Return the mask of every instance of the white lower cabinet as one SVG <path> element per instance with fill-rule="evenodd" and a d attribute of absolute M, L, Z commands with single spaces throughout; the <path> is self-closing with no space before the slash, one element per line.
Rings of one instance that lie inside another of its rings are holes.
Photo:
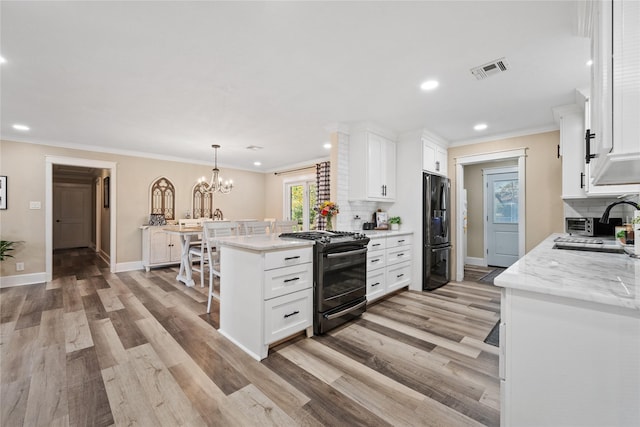
<path fill-rule="evenodd" d="M 507 288 L 502 289 L 500 347 L 501 426 L 638 426 L 640 421 L 640 317 L 639 310 Z"/>
<path fill-rule="evenodd" d="M 143 251 L 142 258 L 142 263 L 147 272 L 153 267 L 180 264 L 181 260 L 181 247 L 180 238 L 178 235 L 166 233 L 161 226 L 142 226 L 142 247 Z"/>
<path fill-rule="evenodd" d="M 367 262 L 367 300 L 372 301 L 401 288 L 408 286 L 411 282 L 412 263 L 411 265 L 412 237 L 411 233 L 403 234 L 392 233 L 393 235 L 372 236 L 368 245 Z"/>
<path fill-rule="evenodd" d="M 308 336 L 313 335 L 313 279 L 312 246 L 282 250 L 248 250 L 236 247 L 221 245 L 220 332 L 257 360 L 266 358 L 270 344 L 305 330 Z"/>

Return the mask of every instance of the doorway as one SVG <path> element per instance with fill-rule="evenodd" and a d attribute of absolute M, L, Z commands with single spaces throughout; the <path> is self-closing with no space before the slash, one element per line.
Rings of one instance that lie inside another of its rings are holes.
<path fill-rule="evenodd" d="M 508 267 L 519 259 L 518 253 L 519 197 L 519 185 L 517 168 L 492 168 L 483 170 L 484 191 L 485 245 L 486 261 L 488 266 Z"/>
<path fill-rule="evenodd" d="M 525 225 L 526 221 L 525 208 L 525 193 L 524 189 L 525 179 L 525 170 L 526 148 L 517 149 L 458 157 L 455 159 L 456 165 L 456 181 L 455 185 L 456 215 L 456 235 L 454 248 L 456 253 L 455 258 L 456 262 L 455 281 L 464 281 L 464 272 L 465 258 L 467 253 L 466 206 L 467 206 L 464 187 L 466 166 L 489 162 L 511 160 L 517 161 L 517 172 L 519 192 L 518 197 L 518 257 L 524 256 L 525 252 Z"/>
<path fill-rule="evenodd" d="M 106 169 L 109 176 L 110 182 L 109 191 L 103 195 L 109 199 L 109 209 L 103 213 L 109 217 L 108 223 L 109 225 L 108 235 L 102 235 L 102 240 L 108 242 L 110 272 L 116 272 L 116 198 L 117 178 L 116 163 L 89 159 L 55 156 L 45 156 L 45 163 L 45 269 L 46 281 L 51 281 L 53 276 L 54 220 L 54 210 L 53 205 L 54 192 L 53 171 L 54 165 L 61 165 L 100 169 Z M 96 197 L 103 196 L 99 192 Z"/>

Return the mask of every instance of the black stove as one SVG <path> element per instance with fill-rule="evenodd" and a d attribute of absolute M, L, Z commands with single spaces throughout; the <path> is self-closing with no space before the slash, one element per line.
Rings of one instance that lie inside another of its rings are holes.
<path fill-rule="evenodd" d="M 366 263 L 367 245 L 370 239 L 365 234 L 354 232 L 326 231 L 312 231 L 308 232 L 281 233 L 279 237 L 289 239 L 299 239 L 315 241 L 314 250 L 314 334 L 322 334 L 346 322 L 355 319 L 366 311 Z"/>
<path fill-rule="evenodd" d="M 344 245 L 349 245 L 355 243 L 361 246 L 366 246 L 370 239 L 364 234 L 355 232 L 333 231 L 309 231 L 305 232 L 301 232 L 283 233 L 278 236 L 281 238 L 291 238 L 296 239 L 311 240 L 315 241 L 317 250 L 323 250 L 329 247 L 334 247 Z"/>

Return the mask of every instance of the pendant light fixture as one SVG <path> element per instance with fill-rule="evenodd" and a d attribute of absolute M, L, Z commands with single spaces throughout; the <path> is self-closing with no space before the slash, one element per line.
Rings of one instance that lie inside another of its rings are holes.
<path fill-rule="evenodd" d="M 211 146 L 214 150 L 214 167 L 212 170 L 212 174 L 210 182 L 208 184 L 208 191 L 212 193 L 219 192 L 223 194 L 228 194 L 232 190 L 233 186 L 232 180 L 228 180 L 223 182 L 223 180 L 220 176 L 220 172 L 217 163 L 217 151 L 220 147 L 220 145 L 215 144 Z M 198 180 L 199 183 L 205 183 L 205 177 L 203 177 Z"/>

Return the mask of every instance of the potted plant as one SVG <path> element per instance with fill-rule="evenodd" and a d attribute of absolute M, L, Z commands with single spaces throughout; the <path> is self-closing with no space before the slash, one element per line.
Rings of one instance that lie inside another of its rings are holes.
<path fill-rule="evenodd" d="M 6 257 L 13 257 L 12 255 L 7 253 L 8 252 L 14 250 L 13 245 L 18 242 L 11 241 L 1 240 L 0 241 L 0 261 L 4 261 Z"/>
<path fill-rule="evenodd" d="M 391 230 L 395 231 L 399 230 L 401 222 L 401 218 L 398 216 L 394 216 L 389 219 L 389 223 L 391 226 Z"/>

